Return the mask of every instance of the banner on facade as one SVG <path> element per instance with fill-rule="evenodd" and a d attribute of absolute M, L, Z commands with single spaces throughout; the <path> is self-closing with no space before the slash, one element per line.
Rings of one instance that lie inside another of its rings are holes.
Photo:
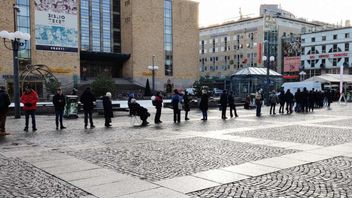
<path fill-rule="evenodd" d="M 301 64 L 301 60 L 300 56 L 295 56 L 297 57 L 284 57 L 284 72 L 298 72 Z"/>
<path fill-rule="evenodd" d="M 35 0 L 35 25 L 36 49 L 39 50 L 61 51 L 68 52 L 78 52 L 78 9 L 77 0 Z"/>

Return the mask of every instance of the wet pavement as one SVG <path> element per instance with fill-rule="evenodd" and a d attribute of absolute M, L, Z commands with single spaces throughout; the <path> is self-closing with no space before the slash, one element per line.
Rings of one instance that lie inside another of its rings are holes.
<path fill-rule="evenodd" d="M 183 113 L 180 124 L 173 123 L 172 109 L 162 109 L 162 124 L 157 125 L 153 123 L 155 109 L 149 108 L 151 115 L 148 127 L 136 126 L 134 118 L 128 117 L 128 112 L 116 112 L 112 122 L 113 128 L 105 128 L 103 115 L 94 115 L 95 129 L 84 129 L 83 118 L 64 120 L 65 130 L 55 130 L 55 116 L 37 116 L 37 132 L 24 132 L 24 118 L 18 119 L 8 118 L 7 129 L 12 135 L 0 138 L 0 197 L 213 197 L 349 197 L 352 193 L 350 184 L 352 156 L 352 103 L 346 106 L 334 104 L 332 110 L 319 109 L 307 114 L 278 115 L 272 116 L 268 115 L 268 108 L 263 108 L 263 117 L 259 118 L 255 117 L 255 110 L 237 110 L 240 117 L 221 120 L 221 112 L 215 109 L 210 110 L 208 122 L 200 121 L 201 113 L 197 110 L 191 110 L 189 121 L 184 121 Z"/>

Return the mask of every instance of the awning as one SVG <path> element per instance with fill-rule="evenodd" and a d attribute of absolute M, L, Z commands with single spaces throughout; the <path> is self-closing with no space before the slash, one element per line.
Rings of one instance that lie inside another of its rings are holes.
<path fill-rule="evenodd" d="M 114 53 L 99 52 L 81 51 L 80 54 L 80 59 L 83 60 L 103 61 L 119 62 L 123 62 L 127 61 L 130 57 L 130 54 Z"/>
<path fill-rule="evenodd" d="M 314 82 L 329 83 L 339 83 L 340 81 L 340 75 L 338 74 L 323 74 L 325 75 L 318 76 L 314 76 L 304 81 Z M 348 83 L 352 83 L 352 75 L 343 75 L 343 81 Z"/>
<path fill-rule="evenodd" d="M 242 75 L 249 76 L 256 76 L 254 75 L 261 76 L 266 76 L 267 74 L 267 68 L 251 67 L 246 67 L 248 68 L 244 68 L 232 75 L 233 76 L 244 76 Z M 279 73 L 273 70 L 269 70 L 269 76 L 275 76 L 280 77 L 283 76 Z"/>

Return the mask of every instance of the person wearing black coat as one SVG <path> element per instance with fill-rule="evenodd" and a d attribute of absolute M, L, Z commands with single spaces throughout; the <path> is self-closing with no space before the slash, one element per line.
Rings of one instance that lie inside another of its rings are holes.
<path fill-rule="evenodd" d="M 62 92 L 61 88 L 58 88 L 57 91 L 56 95 L 53 98 L 53 102 L 55 110 L 56 120 L 56 130 L 58 130 L 59 128 L 59 120 L 60 122 L 60 129 L 65 129 L 66 127 L 63 126 L 63 118 L 64 110 L 66 102 L 65 101 L 65 97 Z"/>
<path fill-rule="evenodd" d="M 88 119 L 89 117 L 90 127 L 91 128 L 95 128 L 94 124 L 93 123 L 92 115 L 94 107 L 94 103 L 96 100 L 95 96 L 94 95 L 91 91 L 90 87 L 88 87 L 83 93 L 80 98 L 80 101 L 83 105 L 84 114 L 84 118 L 85 128 L 87 128 L 88 124 Z"/>
<path fill-rule="evenodd" d="M 234 95 L 232 91 L 231 91 L 229 95 L 228 96 L 228 101 L 230 109 L 230 115 L 231 119 L 233 116 L 233 112 L 234 110 L 235 117 L 239 117 L 238 116 L 235 103 Z"/>
<path fill-rule="evenodd" d="M 292 93 L 291 94 L 290 89 L 288 89 L 285 95 L 286 103 L 286 108 L 287 114 L 292 114 L 293 112 L 292 108 L 293 104 L 294 97 Z"/>
<path fill-rule="evenodd" d="M 6 117 L 9 109 L 9 105 L 11 104 L 9 96 L 6 92 L 4 86 L 0 86 L 0 135 L 8 135 L 5 130 Z"/>
<path fill-rule="evenodd" d="M 112 102 L 111 100 L 112 94 L 109 92 L 107 92 L 105 96 L 102 98 L 103 102 L 104 113 L 105 121 L 105 127 L 109 127 L 113 126 L 111 124 L 111 119 L 113 116 Z"/>
<path fill-rule="evenodd" d="M 185 91 L 185 93 L 183 97 L 184 103 L 185 118 L 186 122 L 188 119 L 189 121 L 188 114 L 190 110 L 190 97 L 187 91 Z"/>
<path fill-rule="evenodd" d="M 309 93 L 306 87 L 304 87 L 302 94 L 302 99 L 303 113 L 306 112 L 306 113 L 308 112 L 309 102 Z"/>
<path fill-rule="evenodd" d="M 222 113 L 222 119 L 227 119 L 226 114 L 227 107 L 228 103 L 228 97 L 227 92 L 228 91 L 224 90 L 220 97 L 220 106 Z"/>
<path fill-rule="evenodd" d="M 283 114 L 284 112 L 284 108 L 286 101 L 285 94 L 284 90 L 281 90 L 279 96 L 278 95 L 279 99 L 280 106 L 279 111 L 279 113 Z"/>
<path fill-rule="evenodd" d="M 157 92 L 154 99 L 155 109 L 156 107 L 156 112 L 155 116 L 154 121 L 155 124 L 159 124 L 163 122 L 160 120 L 163 103 L 163 99 L 162 96 L 160 92 Z"/>
<path fill-rule="evenodd" d="M 208 106 L 209 98 L 206 90 L 204 90 L 203 89 L 202 94 L 200 101 L 199 107 L 202 112 L 202 116 L 203 116 L 202 120 L 205 121 L 206 121 L 208 117 L 207 116 Z"/>
<path fill-rule="evenodd" d="M 137 102 L 135 98 L 131 99 L 130 109 L 132 116 L 140 116 L 140 118 L 142 121 L 141 127 L 142 126 L 146 126 L 150 123 L 147 120 L 150 115 L 150 114 L 147 109 L 143 107 L 139 104 Z"/>

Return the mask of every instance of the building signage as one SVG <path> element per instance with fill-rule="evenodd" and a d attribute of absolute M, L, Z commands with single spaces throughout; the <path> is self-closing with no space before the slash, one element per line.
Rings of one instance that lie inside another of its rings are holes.
<path fill-rule="evenodd" d="M 349 53 L 338 53 L 334 54 L 322 54 L 317 57 L 321 58 L 337 58 L 348 57 L 349 55 Z M 316 59 L 316 56 L 315 55 L 311 55 L 310 54 L 309 59 Z"/>
<path fill-rule="evenodd" d="M 78 6 L 77 0 L 35 0 L 35 27 L 36 49 L 39 50 L 59 51 L 70 52 L 78 52 Z"/>
<path fill-rule="evenodd" d="M 284 57 L 284 72 L 298 72 L 301 64 L 301 60 L 300 56 L 295 56 L 297 57 Z"/>

